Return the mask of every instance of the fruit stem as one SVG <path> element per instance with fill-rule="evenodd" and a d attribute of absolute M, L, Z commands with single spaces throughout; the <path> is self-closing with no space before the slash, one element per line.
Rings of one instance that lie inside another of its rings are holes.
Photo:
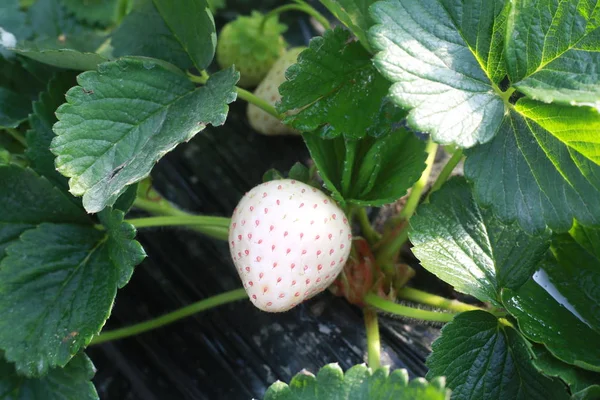
<path fill-rule="evenodd" d="M 194 215 L 177 208 L 165 200 L 161 201 L 154 201 L 138 197 L 134 200 L 134 207 L 141 209 L 155 215 L 172 216 L 189 216 Z"/>
<path fill-rule="evenodd" d="M 379 369 L 381 366 L 380 355 L 381 349 L 379 329 L 377 312 L 372 307 L 365 307 L 363 310 L 367 339 L 368 363 L 369 367 L 373 370 Z"/>
<path fill-rule="evenodd" d="M 463 157 L 463 153 L 462 149 L 457 149 L 452 156 L 445 165 L 432 186 L 426 198 L 425 202 L 428 202 L 431 194 L 441 188 L 442 185 L 446 182 L 456 166 L 460 162 Z"/>
<path fill-rule="evenodd" d="M 461 302 L 457 300 L 452 300 L 413 288 L 405 287 L 398 290 L 397 295 L 400 298 L 443 309 L 456 312 L 460 312 L 476 310 L 481 310 L 481 308 Z"/>
<path fill-rule="evenodd" d="M 456 314 L 452 313 L 445 313 L 419 309 L 402 305 L 382 298 L 373 293 L 369 293 L 363 299 L 365 303 L 376 308 L 399 316 L 406 317 L 428 321 L 441 322 L 448 322 L 452 320 Z"/>
<path fill-rule="evenodd" d="M 282 13 L 287 11 L 294 10 L 303 12 L 311 16 L 321 24 L 326 30 L 331 29 L 331 26 L 328 20 L 324 16 L 311 6 L 306 3 L 302 3 L 298 2 L 298 4 L 289 4 L 278 7 L 270 11 L 264 16 L 259 29 L 261 33 L 263 32 L 267 22 L 269 19 Z"/>
<path fill-rule="evenodd" d="M 205 311 L 218 306 L 239 300 L 246 299 L 247 295 L 245 289 L 237 289 L 214 296 L 210 297 L 154 319 L 122 328 L 102 333 L 92 339 L 90 344 L 94 345 L 128 337 L 152 330 L 172 323 L 181 319 L 202 311 Z"/>
<path fill-rule="evenodd" d="M 27 148 L 27 142 L 25 138 L 18 130 L 11 128 L 5 128 L 5 131 L 14 139 L 18 142 L 24 147 Z"/>
<path fill-rule="evenodd" d="M 369 243 L 372 244 L 376 243 L 380 238 L 381 236 L 373 227 L 370 222 L 367 215 L 365 207 L 359 207 L 356 212 L 356 216 L 361 227 L 362 233 Z"/>
<path fill-rule="evenodd" d="M 130 219 L 124 220 L 137 228 L 163 227 L 166 226 L 190 226 L 195 230 L 214 238 L 227 241 L 230 222 L 230 218 L 198 215 L 188 215 L 184 216 L 164 216 Z"/>
<path fill-rule="evenodd" d="M 242 88 L 236 86 L 235 88 L 237 92 L 238 97 L 258 107 L 269 114 L 281 120 L 283 119 L 283 115 L 279 114 L 274 106 L 262 99 L 256 96 L 252 93 Z M 209 78 L 207 71 L 201 71 L 201 76 L 195 75 L 188 71 L 187 75 L 190 81 L 201 84 L 206 84 Z"/>

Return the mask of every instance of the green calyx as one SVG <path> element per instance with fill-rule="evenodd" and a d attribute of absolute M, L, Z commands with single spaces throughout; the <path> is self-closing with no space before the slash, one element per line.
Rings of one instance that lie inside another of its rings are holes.
<path fill-rule="evenodd" d="M 260 12 L 254 12 L 249 16 L 240 16 L 236 20 L 225 25 L 219 35 L 217 47 L 217 61 L 222 69 L 234 65 L 241 75 L 239 85 L 243 87 L 254 87 L 263 79 L 277 59 L 285 52 L 286 43 L 281 34 L 287 29 L 286 25 L 279 23 L 277 17 L 270 17 L 261 29 L 264 17 Z"/>

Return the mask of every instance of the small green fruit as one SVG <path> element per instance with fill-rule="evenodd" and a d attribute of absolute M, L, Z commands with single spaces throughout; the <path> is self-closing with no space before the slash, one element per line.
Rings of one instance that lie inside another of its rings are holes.
<path fill-rule="evenodd" d="M 217 61 L 221 68 L 227 68 L 234 64 L 241 76 L 238 84 L 243 87 L 253 87 L 259 84 L 279 57 L 285 52 L 286 44 L 284 38 L 280 35 L 288 28 L 284 25 L 279 23 L 277 17 L 269 18 L 261 32 L 261 25 L 263 21 L 263 14 L 254 11 L 250 16 L 240 16 L 236 20 L 225 25 L 219 34 L 217 46 Z"/>

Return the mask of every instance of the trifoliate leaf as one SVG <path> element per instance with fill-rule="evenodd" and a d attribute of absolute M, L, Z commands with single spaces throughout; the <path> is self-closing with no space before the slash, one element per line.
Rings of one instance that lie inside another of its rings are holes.
<path fill-rule="evenodd" d="M 62 0 L 65 6 L 69 12 L 74 14 L 77 19 L 93 24 L 99 24 L 103 26 L 108 26 L 117 23 L 121 18 L 125 11 L 126 2 L 122 0 L 88 0 L 84 1 L 80 0 Z"/>
<path fill-rule="evenodd" d="M 278 110 L 283 113 L 294 110 L 298 111 L 287 116 L 284 122 L 301 131 L 310 132 L 322 127 L 323 135 L 330 138 L 342 135 L 349 139 L 357 139 L 366 136 L 370 128 L 379 124 L 393 110 L 385 106 L 385 98 L 390 86 L 389 82 L 378 73 L 371 63 L 371 56 L 358 42 L 348 42 L 350 33 L 340 28 L 325 32 L 323 37 L 312 38 L 308 48 L 298 56 L 298 62 L 287 69 L 286 74 L 287 81 L 280 85 L 281 101 L 278 105 Z M 374 131 L 369 134 L 378 136 L 384 133 Z M 402 119 L 404 114 L 399 110 L 401 116 L 398 120 Z"/>
<path fill-rule="evenodd" d="M 106 210 L 101 217 L 106 229 L 98 228 L 82 209 L 76 205 L 60 190 L 53 187 L 50 182 L 31 171 L 14 166 L 0 166 L 0 180 L 3 184 L 3 190 L 0 194 L 0 244 L 3 257 L 0 262 L 0 338 L 0 350 L 4 350 L 6 360 L 12 362 L 19 373 L 28 376 L 41 376 L 53 368 L 63 366 L 100 331 L 110 313 L 117 289 L 127 282 L 134 266 L 142 260 L 144 253 L 140 245 L 134 241 L 135 231 L 131 225 L 122 221 L 123 212 Z"/>
<path fill-rule="evenodd" d="M 567 104 L 589 105 L 600 107 L 600 70 L 591 67 L 600 65 L 600 11 L 594 1 L 573 1 L 557 2 L 553 0 L 526 0 L 512 3 L 511 15 L 508 22 L 506 54 L 509 76 L 515 87 L 520 91 L 533 98 L 546 102 L 556 102 Z"/>
<path fill-rule="evenodd" d="M 386 399 L 403 400 L 444 400 L 449 399 L 449 393 L 445 388 L 443 379 L 434 379 L 430 383 L 420 377 L 409 382 L 407 370 L 395 370 L 391 374 L 387 368 L 378 369 L 374 373 L 364 365 L 357 365 L 348 370 L 345 374 L 337 364 L 329 364 L 322 368 L 316 376 L 306 371 L 297 374 L 288 385 L 279 381 L 273 384 L 266 392 L 264 400 L 382 400 Z"/>
<path fill-rule="evenodd" d="M 321 0 L 321 3 L 356 36 L 364 47 L 369 51 L 372 51 L 368 41 L 367 32 L 369 28 L 374 24 L 369 14 L 368 10 L 371 4 L 375 3 L 375 0 Z"/>
<path fill-rule="evenodd" d="M 517 224 L 505 224 L 494 217 L 491 210 L 481 209 L 473 199 L 469 185 L 461 178 L 454 178 L 443 185 L 441 189 L 433 195 L 430 203 L 421 205 L 411 220 L 410 239 L 414 246 L 412 251 L 426 269 L 453 286 L 456 290 L 476 297 L 482 301 L 488 301 L 501 306 L 500 294 L 503 288 L 518 288 L 531 277 L 537 265 L 543 258 L 550 244 L 548 232 L 537 236 L 530 236 L 518 228 Z"/>
<path fill-rule="evenodd" d="M 90 359 L 83 353 L 73 358 L 65 368 L 57 368 L 50 371 L 46 376 L 38 378 L 28 378 L 18 375 L 13 365 L 2 359 L 2 352 L 0 352 L 0 395 L 3 400 L 99 400 L 95 387 L 91 381 L 95 373 L 95 369 Z"/>
<path fill-rule="evenodd" d="M 468 151 L 465 166 L 465 176 L 474 182 L 474 195 L 479 204 L 485 207 L 491 206 L 496 214 L 504 221 L 512 221 L 517 220 L 520 226 L 529 233 L 539 233 L 548 227 L 557 232 L 565 232 L 570 228 L 574 218 L 586 225 L 591 226 L 600 225 L 600 202 L 595 200 L 600 199 L 600 166 L 577 151 L 574 147 L 566 144 L 534 120 L 525 116 L 535 105 L 530 101 L 521 99 L 516 105 L 516 110 L 524 109 L 524 115 L 511 111 L 509 116 L 505 119 L 496 137 L 490 142 Z M 574 111 L 569 107 L 556 105 L 551 108 L 557 115 L 570 114 Z M 584 140 L 587 135 L 580 133 L 580 137 Z"/>
<path fill-rule="evenodd" d="M 211 62 L 215 54 L 217 40 L 214 20 L 208 4 L 206 0 L 179 0 L 175 2 L 168 0 L 153 0 L 156 8 L 175 37 L 189 56 L 198 70 L 204 70 Z"/>
<path fill-rule="evenodd" d="M 600 334 L 600 229 L 594 229 L 575 224 L 569 234 L 556 235 L 552 243 L 552 250 L 558 262 L 546 264 L 545 269 L 550 281 L 560 292 L 564 296 L 568 298 L 571 304 L 585 321 Z M 582 239 L 584 243 L 580 243 Z"/>
<path fill-rule="evenodd" d="M 547 376 L 559 378 L 569 385 L 572 394 L 584 391 L 593 386 L 597 386 L 596 390 L 600 389 L 600 374 L 578 368 L 574 366 L 562 362 L 556 358 L 543 346 L 539 345 L 534 345 L 533 349 L 535 356 L 533 363 L 535 367 Z"/>
<path fill-rule="evenodd" d="M 380 138 L 366 137 L 356 140 L 339 137 L 332 139 L 323 139 L 315 133 L 305 133 L 303 136 L 308 148 L 322 178 L 336 200 L 360 205 L 378 206 L 391 203 L 403 196 L 407 191 L 419 178 L 425 167 L 425 143 L 407 130 L 401 128 Z"/>
<path fill-rule="evenodd" d="M 435 141 L 442 144 L 451 144 L 465 148 L 489 141 L 495 136 L 502 123 L 506 108 L 496 84 L 503 74 L 502 65 L 502 22 L 506 17 L 502 0 L 495 0 L 483 7 L 475 1 L 439 0 L 385 0 L 377 3 L 371 8 L 372 16 L 377 24 L 368 32 L 373 46 L 379 52 L 374 59 L 375 66 L 393 84 L 390 89 L 390 96 L 397 105 L 410 109 L 408 123 L 417 130 L 431 133 Z"/>
<path fill-rule="evenodd" d="M 29 117 L 29 121 L 31 129 L 27 134 L 27 139 L 28 147 L 26 154 L 31 163 L 31 167 L 40 175 L 48 179 L 56 186 L 62 188 L 67 188 L 68 184 L 66 178 L 59 174 L 56 170 L 54 164 L 54 156 L 49 149 L 52 140 L 55 136 L 52 127 L 57 120 L 55 114 L 56 109 L 65 101 L 65 93 L 76 83 L 74 73 L 69 72 L 65 72 L 58 75 L 49 82 L 47 90 L 40 95 L 39 100 L 33 103 L 33 112 Z"/>
<path fill-rule="evenodd" d="M 502 299 L 506 308 L 518 321 L 521 332 L 531 341 L 542 344 L 556 357 L 564 362 L 592 371 L 600 372 L 600 348 L 591 344 L 600 342 L 600 334 L 592 329 L 577 315 L 573 311 L 568 298 L 559 298 L 560 302 L 545 290 L 534 280 L 530 280 L 515 292 L 507 288 L 502 294 Z"/>
<path fill-rule="evenodd" d="M 56 166 L 59 172 L 69 178 L 70 192 L 76 196 L 83 196 L 83 205 L 88 212 L 95 213 L 113 204 L 126 187 L 145 178 L 156 162 L 166 153 L 182 142 L 187 141 L 209 124 L 217 126 L 225 122 L 229 104 L 236 99 L 235 84 L 240 76 L 231 68 L 213 75 L 205 86 L 196 88 L 182 72 L 173 66 L 159 60 L 131 57 L 99 65 L 98 71 L 90 71 L 78 76 L 78 85 L 67 92 L 67 102 L 56 111 L 59 120 L 53 128 L 57 136 L 52 143 L 52 151 L 56 156 Z"/>
<path fill-rule="evenodd" d="M 183 69 L 188 69 L 193 65 L 189 56 L 168 27 L 151 0 L 137 0 L 132 11 L 124 18 L 122 22 L 112 35 L 111 41 L 114 56 L 118 57 L 130 55 L 151 57 L 167 61 Z"/>
<path fill-rule="evenodd" d="M 45 48 L 34 42 L 26 42 L 14 49 L 19 54 L 37 61 L 41 63 L 50 65 L 56 67 L 83 71 L 96 69 L 99 64 L 107 61 L 107 58 L 99 54 L 90 52 L 82 52 L 67 48 Z"/>
<path fill-rule="evenodd" d="M 28 97 L 15 92 L 0 86 L 0 128 L 14 128 L 19 126 L 22 122 L 26 120 L 31 107 L 31 101 Z"/>
<path fill-rule="evenodd" d="M 473 399 L 490 400 L 540 400 L 569 399 L 565 388 L 560 382 L 551 380 L 537 371 L 532 364 L 532 356 L 529 345 L 515 329 L 502 323 L 494 316 L 484 311 L 468 311 L 460 314 L 442 328 L 442 335 L 432 345 L 432 353 L 427 360 L 427 365 L 430 369 L 427 377 L 446 376 L 447 384 L 452 390 L 452 398 L 459 400 Z"/>

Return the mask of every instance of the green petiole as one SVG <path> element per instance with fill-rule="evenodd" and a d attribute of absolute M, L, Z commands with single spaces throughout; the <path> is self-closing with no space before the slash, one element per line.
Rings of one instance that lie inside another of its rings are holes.
<path fill-rule="evenodd" d="M 307 3 L 299 1 L 296 1 L 297 4 L 289 4 L 278 7 L 268 12 L 264 17 L 259 28 L 259 32 L 263 32 L 267 21 L 271 18 L 280 14 L 287 11 L 300 11 L 305 13 L 311 16 L 321 24 L 326 30 L 331 29 L 331 26 L 328 20 L 320 13 Z"/>

